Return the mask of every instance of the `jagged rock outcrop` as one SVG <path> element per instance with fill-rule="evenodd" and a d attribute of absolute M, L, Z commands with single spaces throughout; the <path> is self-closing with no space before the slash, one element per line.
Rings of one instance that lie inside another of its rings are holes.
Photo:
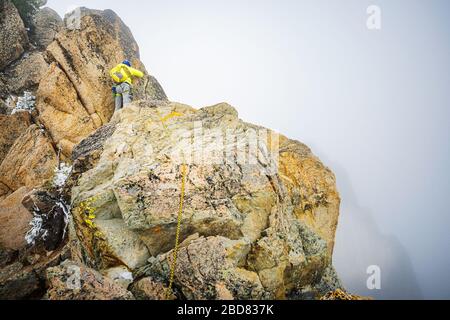
<path fill-rule="evenodd" d="M 9 211 L 10 217 L 17 216 L 19 229 L 25 227 L 21 222 L 21 213 L 24 209 L 21 197 L 15 196 L 17 190 L 23 190 L 23 186 L 29 189 L 40 187 L 51 179 L 58 162 L 56 146 L 51 137 L 40 125 L 39 115 L 34 109 L 34 93 L 49 66 L 46 60 L 46 55 L 41 51 L 45 49 L 45 41 L 53 41 L 54 37 L 50 35 L 49 27 L 57 30 L 53 23 L 61 25 L 62 21 L 52 9 L 37 10 L 31 28 L 33 34 L 29 37 L 19 14 L 12 2 L 1 0 L 0 5 L 0 103 L 0 164 L 0 211 Z M 22 232 L 17 232 L 15 241 L 20 244 L 24 241 Z M 7 229 L 6 219 L 1 221 L 0 228 Z M 34 41 L 38 41 L 40 45 L 36 48 Z M 10 194 L 9 201 L 2 202 Z M 33 210 L 29 209 L 29 215 L 33 216 Z M 42 1 L 40 5 L 44 5 L 46 1 Z M 11 204 L 12 199 L 16 202 Z"/>
<path fill-rule="evenodd" d="M 31 227 L 30 224 L 33 220 L 34 212 L 22 204 L 22 200 L 36 187 L 40 186 L 53 175 L 57 157 L 50 139 L 37 125 L 37 115 L 30 104 L 27 111 L 12 113 L 16 106 L 23 105 L 25 96 L 32 97 L 32 92 L 37 88 L 42 74 L 48 67 L 43 54 L 34 48 L 29 42 L 27 32 L 18 12 L 11 2 L 2 0 L 0 6 L 0 193 L 0 299 L 18 299 L 38 297 L 46 291 L 43 285 L 45 280 L 43 271 L 49 266 L 60 264 L 60 250 L 51 253 L 30 247 L 25 238 Z"/>
<path fill-rule="evenodd" d="M 17 10 L 10 0 L 0 0 L 0 31 L 0 95 L 1 113 L 5 114 L 9 114 L 12 108 L 4 105 L 6 100 L 10 95 L 15 96 L 22 95 L 24 91 L 35 91 L 42 77 L 48 68 L 48 64 L 45 60 L 45 56 L 43 52 L 48 44 L 53 41 L 56 33 L 62 27 L 62 19 L 58 16 L 56 12 L 48 8 L 44 8 L 37 11 L 31 21 L 30 29 L 26 29 L 24 24 Z M 26 31 L 29 30 L 30 36 Z"/>
<path fill-rule="evenodd" d="M 25 53 L 20 59 L 6 67 L 2 74 L 0 74 L 0 78 L 3 80 L 5 93 L 6 92 L 11 95 L 22 95 L 24 91 L 35 91 L 37 88 L 42 78 L 47 71 L 48 65 L 44 58 L 44 53 L 35 50 L 30 52 Z"/>
<path fill-rule="evenodd" d="M 81 13 L 81 22 L 78 29 L 66 28 L 57 34 L 55 41 L 50 44 L 47 49 L 47 54 L 52 63 L 40 84 L 37 96 L 37 107 L 40 114 L 40 119 L 52 136 L 56 144 L 61 148 L 64 155 L 70 157 L 73 147 L 95 130 L 103 125 L 107 124 L 114 111 L 109 70 L 127 57 L 139 69 L 146 71 L 139 59 L 139 48 L 130 31 L 116 14 L 112 10 L 99 11 L 82 8 Z M 154 78 L 146 73 L 146 77 L 135 84 L 135 96 L 139 98 L 145 95 L 151 99 L 162 100 L 166 99 L 165 93 Z"/>
<path fill-rule="evenodd" d="M 328 293 L 321 298 L 321 300 L 343 301 L 367 300 L 372 300 L 372 298 L 368 297 L 364 297 L 350 294 L 340 289 L 336 289 L 338 290 L 328 292 Z"/>
<path fill-rule="evenodd" d="M 23 298 L 42 291 L 44 283 L 40 264 L 27 263 L 27 258 L 36 254 L 44 256 L 49 252 L 59 251 L 66 241 L 68 216 L 67 202 L 70 198 L 70 189 L 55 185 L 56 172 L 62 161 L 70 162 L 71 149 L 84 138 L 109 121 L 113 111 L 113 103 L 108 72 L 109 68 L 126 58 L 131 59 L 139 69 L 145 70 L 139 59 L 138 47 L 129 30 L 112 11 L 81 10 L 81 29 L 70 29 L 57 14 L 49 8 L 39 9 L 29 23 L 29 35 L 16 9 L 9 1 L 2 0 L 0 14 L 0 186 L 0 251 L 5 258 L 0 267 L 0 284 L 6 289 L 0 293 L 1 297 Z M 159 100 L 167 100 L 164 92 L 155 79 L 146 73 L 145 80 L 136 83 L 136 96 Z"/>
<path fill-rule="evenodd" d="M 35 15 L 32 20 L 32 26 L 31 30 L 30 41 L 39 48 L 43 49 L 47 48 L 48 45 L 52 43 L 55 38 L 57 33 L 63 28 L 63 21 L 56 11 L 50 8 L 46 7 L 38 11 Z"/>
<path fill-rule="evenodd" d="M 181 185 L 180 165 L 187 161 L 186 191 L 181 230 L 182 243 L 175 275 L 175 285 L 183 297 L 190 299 L 218 299 L 221 295 L 240 299 L 287 298 L 306 288 L 316 295 L 322 294 L 322 277 L 330 267 L 340 202 L 336 188 L 334 175 L 302 144 L 240 120 L 235 109 L 225 103 L 197 110 L 185 105 L 174 103 L 153 104 L 143 100 L 116 113 L 111 121 L 109 133 L 105 136 L 101 131 L 79 144 L 83 151 L 75 149 L 74 154 L 80 155 L 80 162 L 85 164 L 90 152 L 94 155 L 83 173 L 78 173 L 72 191 L 72 212 L 78 245 L 85 263 L 99 269 L 123 265 L 134 271 L 137 277 L 149 277 L 167 283 L 174 243 Z"/>
<path fill-rule="evenodd" d="M 65 204 L 60 193 L 53 187 L 42 187 L 34 189 L 23 187 L 6 198 L 0 205 L 0 299 L 41 299 L 46 292 L 47 269 L 56 266 L 70 258 L 69 247 L 64 246 L 66 228 L 68 221 L 68 209 Z"/>
<path fill-rule="evenodd" d="M 19 58 L 25 51 L 28 46 L 28 36 L 23 22 L 15 6 L 8 0 L 0 0 L 0 72 L 11 63 Z"/>
<path fill-rule="evenodd" d="M 68 252 L 67 248 L 62 248 L 52 252 L 45 252 L 35 253 L 32 251 L 23 253 L 17 257 L 12 258 L 9 264 L 0 269 L 0 300 L 40 299 L 46 292 L 46 288 L 45 284 L 47 277 L 47 270 L 52 267 L 56 267 L 69 258 Z M 0 257 L 5 250 L 0 247 Z"/>
<path fill-rule="evenodd" d="M 26 112 L 22 112 L 9 116 L 0 114 L 0 126 L 1 130 L 0 141 L 0 163 L 4 160 L 10 149 L 14 143 L 26 130 L 31 124 L 32 120 L 30 114 Z"/>
<path fill-rule="evenodd" d="M 35 218 L 39 219 L 40 223 L 40 230 L 35 230 L 31 240 L 36 246 L 36 242 L 49 252 L 53 251 L 59 248 L 65 239 L 69 216 L 68 208 L 65 203 L 64 197 L 57 189 L 50 187 L 41 187 L 38 189 L 34 189 L 25 195 L 22 199 L 22 205 L 30 212 L 32 212 Z"/>
<path fill-rule="evenodd" d="M 68 260 L 58 266 L 47 269 L 47 277 L 49 284 L 49 289 L 46 298 L 50 300 L 132 300 L 133 296 L 130 292 L 123 288 L 112 280 L 101 275 L 98 271 L 88 268 L 84 265 L 75 263 Z"/>
<path fill-rule="evenodd" d="M 149 277 L 145 277 L 137 281 L 131 286 L 130 291 L 134 294 L 135 299 L 140 300 L 175 300 L 176 296 L 171 292 L 168 296 L 168 292 L 169 288 L 162 283 L 158 281 L 156 281 Z"/>
<path fill-rule="evenodd" d="M 8 187 L 6 193 L 13 192 L 24 186 L 32 188 L 38 186 L 52 177 L 55 169 L 58 165 L 56 152 L 51 141 L 47 136 L 45 132 L 35 125 L 31 125 L 21 137 L 15 141 L 14 145 L 10 149 L 7 155 L 0 165 L 0 186 Z M 0 196 L 5 195 L 5 191 L 1 190 Z"/>
<path fill-rule="evenodd" d="M 22 204 L 22 200 L 30 190 L 26 187 L 22 187 L 2 201 L 0 203 L 0 247 L 11 250 L 22 250 L 26 245 L 25 236 L 29 229 L 29 225 L 32 218 L 31 213 Z"/>

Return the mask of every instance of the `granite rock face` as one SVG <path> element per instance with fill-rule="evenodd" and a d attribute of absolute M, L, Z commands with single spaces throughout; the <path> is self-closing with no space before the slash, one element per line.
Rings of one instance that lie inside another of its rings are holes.
<path fill-rule="evenodd" d="M 15 6 L 8 0 L 1 0 L 0 5 L 0 72 L 11 63 L 18 59 L 25 51 L 28 46 L 28 36 L 23 22 Z"/>
<path fill-rule="evenodd" d="M 3 81 L 5 90 L 9 95 L 14 95 L 18 96 L 22 95 L 24 91 L 34 92 L 37 88 L 42 78 L 48 70 L 48 64 L 45 59 L 43 53 L 35 50 L 33 50 L 24 54 L 22 57 L 7 67 L 0 76 Z"/>
<path fill-rule="evenodd" d="M 32 119 L 29 113 L 20 112 L 11 116 L 5 115 L 0 115 L 0 126 L 1 130 L 0 141 L 0 163 L 4 160 L 10 149 L 14 143 L 26 130 L 31 124 Z"/>
<path fill-rule="evenodd" d="M 51 8 L 46 7 L 39 10 L 33 18 L 32 21 L 32 28 L 30 37 L 30 41 L 39 48 L 44 49 L 50 44 L 52 43 L 55 38 L 57 33 L 63 28 L 63 21 L 61 17 Z"/>
<path fill-rule="evenodd" d="M 90 269 L 83 265 L 77 264 L 69 260 L 66 260 L 58 266 L 52 268 L 48 268 L 46 277 L 49 284 L 49 289 L 46 296 L 47 300 L 130 300 L 134 299 L 133 295 L 128 291 L 110 279 L 102 276 L 97 270 Z"/>
<path fill-rule="evenodd" d="M 101 269 L 124 265 L 139 275 L 167 282 L 169 275 L 175 237 L 181 190 L 182 166 L 187 169 L 181 232 L 182 245 L 175 274 L 175 285 L 183 297 L 190 299 L 219 299 L 224 296 L 240 299 L 283 299 L 307 288 L 320 296 L 324 274 L 330 268 L 340 201 L 336 188 L 334 176 L 306 146 L 266 129 L 243 122 L 234 108 L 224 103 L 198 110 L 178 103 L 153 104 L 144 100 L 131 105 L 115 114 L 111 121 L 114 131 L 99 143 L 99 133 L 83 141 L 80 146 L 102 145 L 92 150 L 96 157 L 77 178 L 72 187 L 72 213 L 78 246 L 88 265 Z M 76 149 L 74 153 L 83 154 Z"/>
<path fill-rule="evenodd" d="M 57 155 L 49 137 L 40 129 L 35 125 L 31 125 L 20 138 L 16 140 L 14 144 L 10 149 L 6 157 L 0 165 L 0 185 L 4 186 L 5 190 L 1 191 L 0 196 L 13 192 L 24 186 L 32 188 L 41 184 L 45 181 L 52 178 L 54 171 L 58 164 L 57 159 Z"/>
<path fill-rule="evenodd" d="M 129 29 L 113 11 L 109 10 L 101 11 L 82 8 L 78 14 L 79 23 L 74 27 L 66 19 L 64 28 L 56 35 L 55 40 L 47 48 L 47 55 L 51 64 L 40 83 L 37 95 L 37 108 L 40 114 L 40 120 L 51 134 L 57 145 L 61 148 L 64 155 L 70 157 L 73 147 L 101 126 L 108 123 L 114 111 L 114 105 L 111 89 L 111 81 L 109 77 L 109 70 L 125 59 L 129 59 L 135 67 L 145 72 L 146 76 L 135 83 L 134 88 L 135 98 L 147 96 L 152 99 L 167 99 L 164 92 L 156 80 L 148 75 L 139 59 L 139 49 Z"/>
<path fill-rule="evenodd" d="M 10 195 L 0 202 L 0 246 L 6 249 L 13 250 L 20 250 L 26 246 L 25 236 L 29 229 L 29 225 L 32 218 L 31 213 L 23 206 L 21 202 L 23 198 L 30 190 L 24 187 L 17 190 L 17 191 Z"/>

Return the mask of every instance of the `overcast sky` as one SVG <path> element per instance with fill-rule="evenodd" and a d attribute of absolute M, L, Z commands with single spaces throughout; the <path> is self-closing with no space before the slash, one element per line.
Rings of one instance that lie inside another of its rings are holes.
<path fill-rule="evenodd" d="M 48 5 L 63 15 L 68 7 L 81 6 L 100 9 L 114 9 L 131 29 L 140 46 L 142 59 L 150 72 L 160 81 L 171 100 L 201 107 L 225 101 L 236 107 L 242 119 L 274 129 L 305 143 L 335 172 L 342 198 L 341 218 L 337 238 L 334 263 L 349 291 L 381 298 L 450 298 L 450 235 L 449 230 L 450 150 L 449 146 L 450 94 L 450 0 L 339 0 L 246 1 L 238 0 L 143 1 L 137 0 L 49 0 Z M 382 277 L 381 290 L 369 291 L 366 286 L 366 268 L 371 265 L 380 265 Z M 369 30 L 366 25 L 368 6 L 374 4 L 381 8 L 381 30 Z"/>

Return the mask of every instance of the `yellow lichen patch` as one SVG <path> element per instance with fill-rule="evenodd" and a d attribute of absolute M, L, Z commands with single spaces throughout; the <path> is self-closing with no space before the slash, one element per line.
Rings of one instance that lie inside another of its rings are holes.
<path fill-rule="evenodd" d="M 95 228 L 95 226 L 93 222 L 94 221 L 88 220 L 90 219 L 85 219 L 85 222 L 89 227 L 94 228 Z"/>
<path fill-rule="evenodd" d="M 98 231 L 97 230 L 94 234 L 94 237 L 104 240 L 105 238 L 105 237 L 102 232 Z"/>
<path fill-rule="evenodd" d="M 75 229 L 77 237 L 82 244 L 82 246 L 90 260 L 100 268 L 107 268 L 125 264 L 121 260 L 114 255 L 106 240 L 106 238 L 102 232 L 98 229 L 95 223 L 97 207 L 96 209 L 93 204 L 97 201 L 97 198 L 93 197 L 80 203 L 72 209 L 72 213 L 74 220 Z"/>
<path fill-rule="evenodd" d="M 95 229 L 95 225 L 94 221 L 96 217 L 95 213 L 96 209 L 97 208 L 93 207 L 93 203 L 98 199 L 94 198 L 89 198 L 79 204 L 79 208 L 81 212 L 84 217 L 84 221 L 90 228 Z"/>

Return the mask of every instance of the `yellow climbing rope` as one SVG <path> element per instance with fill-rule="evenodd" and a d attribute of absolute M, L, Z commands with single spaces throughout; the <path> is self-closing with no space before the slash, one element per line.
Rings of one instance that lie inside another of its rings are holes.
<path fill-rule="evenodd" d="M 165 127 L 166 130 L 167 128 L 167 127 L 165 123 L 170 119 L 174 118 L 175 117 L 179 117 L 183 116 L 183 114 L 175 111 L 172 111 L 171 113 L 162 118 L 161 117 L 161 122 L 162 122 L 164 127 Z"/>
<path fill-rule="evenodd" d="M 176 233 L 174 250 L 173 251 L 172 262 L 170 266 L 170 272 L 169 285 L 166 291 L 166 297 L 167 301 L 170 298 L 174 281 L 176 265 L 178 256 L 180 235 L 182 218 L 184 201 L 185 191 L 186 178 L 187 174 L 187 168 L 186 164 L 181 164 L 181 174 L 182 178 L 181 185 L 180 201 L 179 206 L 177 221 Z M 157 108 L 156 111 L 159 117 L 163 127 L 167 132 L 168 128 L 165 122 L 175 117 L 180 117 L 184 114 L 174 111 L 163 117 Z"/>
<path fill-rule="evenodd" d="M 163 117 L 162 117 L 161 113 L 157 108 L 156 111 L 159 117 L 164 129 L 167 130 L 168 128 L 166 124 L 167 121 L 175 117 L 179 117 L 183 116 L 183 114 L 175 111 L 173 111 L 167 115 Z"/>
<path fill-rule="evenodd" d="M 181 164 L 181 172 L 182 178 L 181 189 L 179 209 L 178 213 L 176 233 L 175 242 L 175 246 L 173 252 L 172 263 L 170 269 L 170 273 L 169 286 L 166 292 L 166 299 L 169 299 L 173 285 L 176 266 L 178 254 L 181 225 L 183 209 L 185 190 L 186 177 L 187 173 L 187 168 L 186 164 Z"/>

